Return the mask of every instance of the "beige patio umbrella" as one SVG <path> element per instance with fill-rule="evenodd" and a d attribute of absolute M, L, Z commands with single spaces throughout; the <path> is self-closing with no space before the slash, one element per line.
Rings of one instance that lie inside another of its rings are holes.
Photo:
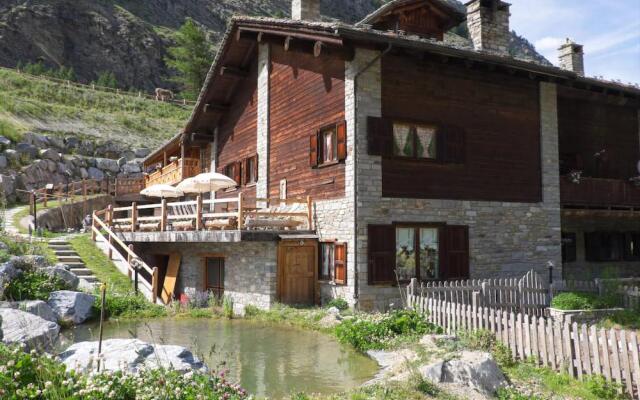
<path fill-rule="evenodd" d="M 212 192 L 237 186 L 237 183 L 232 179 L 222 174 L 214 172 L 209 172 L 200 174 L 194 177 L 188 178 L 181 182 L 176 188 L 185 193 L 203 193 Z"/>
<path fill-rule="evenodd" d="M 165 184 L 157 184 L 144 189 L 140 193 L 141 195 L 150 197 L 171 198 L 176 198 L 184 196 L 184 192 L 181 190 L 173 186 Z"/>

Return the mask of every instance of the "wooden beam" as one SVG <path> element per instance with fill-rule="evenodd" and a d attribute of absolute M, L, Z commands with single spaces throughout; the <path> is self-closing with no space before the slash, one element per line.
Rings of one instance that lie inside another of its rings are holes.
<path fill-rule="evenodd" d="M 319 57 L 322 53 L 323 47 L 325 46 L 323 42 L 321 41 L 317 41 L 314 43 L 313 52 L 315 58 Z"/>
<path fill-rule="evenodd" d="M 229 111 L 230 107 L 229 105 L 219 104 L 213 103 L 209 103 L 205 105 L 204 109 L 205 113 L 223 113 Z"/>
<path fill-rule="evenodd" d="M 291 44 L 294 39 L 290 36 L 288 36 L 285 38 L 284 45 L 284 49 L 285 51 L 289 51 L 291 47 Z"/>
<path fill-rule="evenodd" d="M 245 70 L 240 68 L 229 66 L 223 66 L 220 71 L 220 75 L 222 76 L 226 76 L 236 78 L 246 78 L 248 75 L 248 71 Z"/>
<path fill-rule="evenodd" d="M 213 140 L 213 136 L 199 133 L 192 132 L 190 136 L 190 142 L 193 143 L 211 143 Z"/>

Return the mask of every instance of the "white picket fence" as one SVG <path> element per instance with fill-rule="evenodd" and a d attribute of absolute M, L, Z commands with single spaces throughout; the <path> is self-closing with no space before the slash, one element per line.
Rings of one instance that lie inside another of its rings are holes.
<path fill-rule="evenodd" d="M 408 306 L 426 314 L 429 321 L 442 327 L 447 333 L 452 334 L 459 330 L 488 330 L 494 333 L 499 341 L 511 349 L 513 358 L 523 360 L 529 358 L 536 359 L 540 365 L 549 367 L 558 371 L 564 371 L 581 380 L 585 375 L 602 375 L 608 380 L 621 384 L 625 392 L 635 399 L 640 399 L 640 363 L 638 334 L 632 331 L 611 329 L 607 330 L 592 326 L 554 322 L 550 319 L 471 304 L 462 304 L 412 293 L 409 287 L 407 299 Z"/>

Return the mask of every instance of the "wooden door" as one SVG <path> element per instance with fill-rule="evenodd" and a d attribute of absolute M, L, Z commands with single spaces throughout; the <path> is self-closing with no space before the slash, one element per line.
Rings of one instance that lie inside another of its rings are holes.
<path fill-rule="evenodd" d="M 164 304 L 168 304 L 173 298 L 176 283 L 180 265 L 181 259 L 181 255 L 178 253 L 171 253 L 169 257 L 169 261 L 167 271 L 162 288 L 160 295 L 162 300 Z"/>
<path fill-rule="evenodd" d="M 300 305 L 311 305 L 315 303 L 315 288 L 317 265 L 317 242 L 308 240 L 296 240 L 294 241 L 282 241 L 279 246 L 278 270 L 279 272 L 279 293 L 280 301 L 285 304 Z"/>

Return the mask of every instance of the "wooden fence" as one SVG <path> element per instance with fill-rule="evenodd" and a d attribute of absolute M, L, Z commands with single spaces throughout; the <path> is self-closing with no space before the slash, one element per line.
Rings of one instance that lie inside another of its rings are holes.
<path fill-rule="evenodd" d="M 523 360 L 529 358 L 535 359 L 541 365 L 560 371 L 565 371 L 574 377 L 581 379 L 588 375 L 602 375 L 608 380 L 621 384 L 625 392 L 635 399 L 640 399 L 638 392 L 640 387 L 640 351 L 637 332 L 612 329 L 599 329 L 595 326 L 591 326 L 556 322 L 543 317 L 531 316 L 525 313 L 516 313 L 488 307 L 456 303 L 428 297 L 416 295 L 409 288 L 407 298 L 408 306 L 426 314 L 429 321 L 442 327 L 449 335 L 459 330 L 488 330 L 495 334 L 498 340 L 510 349 L 513 358 Z"/>

